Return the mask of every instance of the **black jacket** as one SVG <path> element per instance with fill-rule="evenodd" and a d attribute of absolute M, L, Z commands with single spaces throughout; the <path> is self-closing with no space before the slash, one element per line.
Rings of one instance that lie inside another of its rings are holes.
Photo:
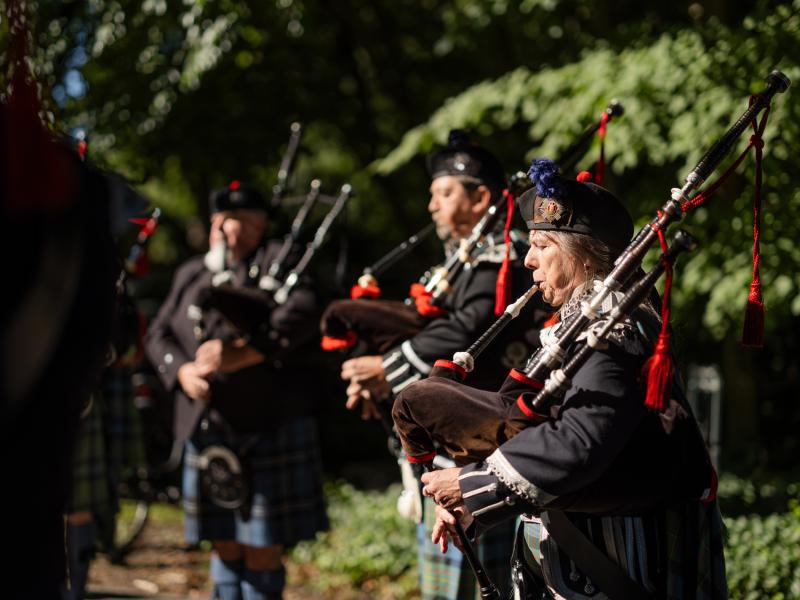
<path fill-rule="evenodd" d="M 236 372 L 217 374 L 211 382 L 211 403 L 237 431 L 246 433 L 267 431 L 287 418 L 310 413 L 314 388 L 302 382 L 308 380 L 308 368 L 305 351 L 316 334 L 316 323 L 319 317 L 316 297 L 311 290 L 301 287 L 294 290 L 286 303 L 264 315 L 270 329 L 258 349 L 266 356 L 263 362 Z M 178 369 L 184 364 L 194 359 L 196 350 L 204 341 L 212 339 L 232 340 L 247 332 L 238 332 L 214 309 L 203 311 L 200 322 L 196 320 L 198 299 L 211 284 L 213 275 L 204 265 L 202 255 L 187 261 L 176 271 L 170 291 L 148 331 L 145 341 L 146 352 L 166 388 L 175 393 L 175 435 L 180 441 L 189 437 L 205 407 L 184 394 L 177 380 Z M 267 241 L 251 257 L 234 266 L 232 285 L 257 288 L 260 279 L 281 245 L 276 241 Z"/>

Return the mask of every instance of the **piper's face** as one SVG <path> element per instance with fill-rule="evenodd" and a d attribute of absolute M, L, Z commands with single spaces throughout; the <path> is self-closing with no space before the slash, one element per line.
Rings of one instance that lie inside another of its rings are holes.
<path fill-rule="evenodd" d="M 222 241 L 224 236 L 230 258 L 234 261 L 238 261 L 252 253 L 261 242 L 265 233 L 267 223 L 265 214 L 261 211 L 244 209 L 217 212 L 212 216 L 209 242 L 212 247 Z"/>
<path fill-rule="evenodd" d="M 574 289 L 586 280 L 585 271 L 578 260 L 572 255 L 564 251 L 558 244 L 555 238 L 542 231 L 532 231 L 529 236 L 530 248 L 525 259 L 525 266 L 533 271 L 532 276 L 534 281 L 538 283 L 543 299 L 553 307 L 559 307 L 570 297 Z"/>
<path fill-rule="evenodd" d="M 473 228 L 489 207 L 491 193 L 487 187 L 482 185 L 470 193 L 460 180 L 452 176 L 442 176 L 433 180 L 430 187 L 431 196 L 428 209 L 436 226 L 437 234 L 441 240 L 458 239 L 468 236 Z"/>

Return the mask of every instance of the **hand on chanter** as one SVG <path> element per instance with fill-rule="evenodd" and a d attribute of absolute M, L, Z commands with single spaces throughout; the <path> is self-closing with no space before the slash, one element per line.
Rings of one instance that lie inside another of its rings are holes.
<path fill-rule="evenodd" d="M 186 362 L 177 370 L 177 376 L 178 382 L 186 395 L 194 400 L 207 403 L 210 399 L 210 385 L 206 378 L 202 375 L 195 362 Z"/>
<path fill-rule="evenodd" d="M 368 389 L 372 389 L 378 386 L 381 382 L 385 382 L 385 373 L 382 362 L 382 356 L 377 355 L 373 356 L 363 356 L 347 360 L 342 364 L 341 379 L 362 384 L 362 386 Z"/>
<path fill-rule="evenodd" d="M 441 469 L 427 472 L 422 475 L 421 480 L 424 485 L 422 489 L 423 495 L 433 498 L 437 505 L 441 505 L 448 510 L 463 504 L 458 478 L 462 469 L 458 467 L 453 468 Z"/>
<path fill-rule="evenodd" d="M 233 372 L 260 362 L 263 358 L 258 351 L 246 345 L 244 340 L 225 341 L 214 339 L 205 342 L 197 349 L 195 360 L 200 375 L 207 378 L 218 372 Z"/>
<path fill-rule="evenodd" d="M 457 521 L 460 522 L 463 529 L 467 529 L 474 519 L 463 504 L 452 509 L 448 510 L 437 504 L 435 510 L 435 521 L 433 526 L 431 539 L 434 544 L 439 544 L 442 553 L 446 553 L 450 540 L 459 550 L 464 551 L 460 539 L 455 531 L 455 525 Z"/>

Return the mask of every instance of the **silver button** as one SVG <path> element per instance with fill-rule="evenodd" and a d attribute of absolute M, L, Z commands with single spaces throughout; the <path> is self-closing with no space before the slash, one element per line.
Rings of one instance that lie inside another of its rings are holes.
<path fill-rule="evenodd" d="M 162 364 L 161 363 L 158 367 L 158 371 L 163 374 L 166 373 L 166 367 Z"/>
<path fill-rule="evenodd" d="M 286 338 L 281 338 L 279 341 L 279 345 L 284 348 L 288 347 L 290 345 L 290 341 Z"/>
<path fill-rule="evenodd" d="M 169 365 L 170 364 L 172 364 L 174 359 L 173 355 L 171 353 L 167 353 L 164 357 L 164 362 Z"/>

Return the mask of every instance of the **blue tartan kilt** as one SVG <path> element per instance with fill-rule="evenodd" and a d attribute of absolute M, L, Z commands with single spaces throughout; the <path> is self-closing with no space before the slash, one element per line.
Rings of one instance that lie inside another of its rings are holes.
<path fill-rule="evenodd" d="M 325 509 L 322 487 L 322 472 L 316 424 L 312 418 L 305 417 L 288 421 L 272 432 L 257 435 L 257 441 L 248 451 L 246 459 L 250 474 L 251 506 L 248 518 L 244 519 L 240 511 L 222 508 L 203 498 L 199 488 L 199 471 L 195 466 L 197 456 L 203 450 L 190 440 L 186 443 L 183 478 L 183 506 L 185 513 L 185 535 L 187 543 L 197 543 L 201 540 L 231 540 L 254 547 L 266 547 L 276 545 L 291 546 L 302 540 L 313 539 L 317 532 L 326 530 L 329 525 Z M 202 439 L 207 445 L 224 441 L 206 433 Z"/>
<path fill-rule="evenodd" d="M 423 522 L 417 525 L 418 559 L 420 574 L 421 596 L 423 600 L 480 600 L 480 592 L 468 563 L 461 553 L 454 545 L 450 544 L 446 553 L 442 554 L 438 545 L 431 543 L 432 528 L 435 521 L 435 505 L 431 497 L 424 497 L 423 502 Z M 505 598 L 510 588 L 511 572 L 511 560 L 518 520 L 514 519 L 500 524 L 483 534 L 474 545 L 489 577 Z"/>

